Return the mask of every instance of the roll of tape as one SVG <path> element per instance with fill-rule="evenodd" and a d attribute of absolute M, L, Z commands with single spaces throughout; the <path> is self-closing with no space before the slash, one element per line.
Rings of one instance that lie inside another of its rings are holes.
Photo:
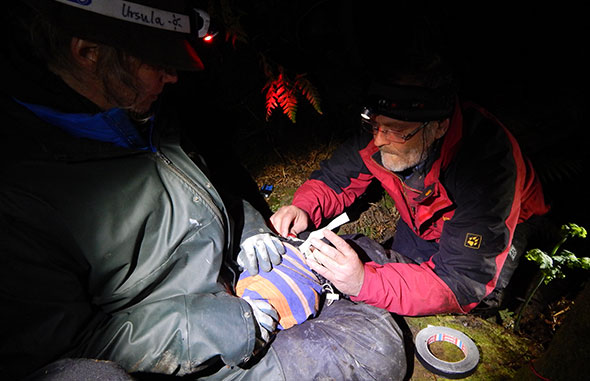
<path fill-rule="evenodd" d="M 415 338 L 416 356 L 426 369 L 438 375 L 452 379 L 457 379 L 466 377 L 474 372 L 479 362 L 479 352 L 474 342 L 468 337 L 460 331 L 446 327 L 434 326 L 429 326 L 419 331 Z M 450 362 L 442 360 L 434 356 L 429 348 L 429 344 L 433 343 L 439 341 L 444 341 L 455 345 L 463 352 L 465 357 L 461 360 L 456 362 Z"/>

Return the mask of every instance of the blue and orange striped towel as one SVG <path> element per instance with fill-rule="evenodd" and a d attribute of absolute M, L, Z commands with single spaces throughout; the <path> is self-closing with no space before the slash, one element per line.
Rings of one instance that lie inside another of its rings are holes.
<path fill-rule="evenodd" d="M 238 296 L 266 300 L 275 308 L 279 316 L 278 329 L 286 329 L 303 322 L 309 318 L 315 316 L 319 308 L 319 304 L 322 287 L 317 277 L 305 263 L 303 259 L 305 257 L 295 247 L 283 241 L 285 248 L 282 263 L 276 266 L 269 272 L 262 272 L 252 277 L 247 270 L 241 273 L 236 286 L 236 292 Z"/>

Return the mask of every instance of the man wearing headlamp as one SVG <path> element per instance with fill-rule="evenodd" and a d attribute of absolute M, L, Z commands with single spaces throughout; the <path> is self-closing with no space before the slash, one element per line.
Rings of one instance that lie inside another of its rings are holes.
<path fill-rule="evenodd" d="M 483 301 L 482 306 L 497 307 L 526 243 L 527 233 L 534 220 L 548 211 L 540 184 L 530 163 L 523 155 L 514 137 L 496 118 L 476 105 L 458 100 L 449 76 L 435 58 L 429 64 L 382 75 L 369 89 L 366 106 L 362 110 L 361 121 L 369 132 L 351 139 L 336 151 L 295 193 L 292 205 L 282 207 L 270 219 L 280 235 L 298 234 L 341 213 L 365 192 L 372 181 L 379 181 L 392 198 L 400 215 L 392 245 L 384 248 L 373 245 L 361 247 L 371 261 L 364 263 L 346 240 L 329 231 L 324 232 L 331 245 L 317 240 L 312 242 L 318 262 L 307 260 L 310 267 L 331 281 L 342 292 L 355 301 L 360 301 L 403 315 L 421 315 L 441 313 L 467 313 Z"/>

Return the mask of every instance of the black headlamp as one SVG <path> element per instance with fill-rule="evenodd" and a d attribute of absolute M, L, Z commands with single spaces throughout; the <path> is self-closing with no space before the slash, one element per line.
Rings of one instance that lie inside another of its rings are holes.
<path fill-rule="evenodd" d="M 431 89 L 417 86 L 387 85 L 379 83 L 373 83 L 369 89 L 364 109 L 361 114 L 363 118 L 367 119 L 377 115 L 383 115 L 394 119 L 406 121 L 421 122 L 437 120 L 442 120 L 450 116 L 453 111 L 455 98 L 454 93 L 450 88 Z"/>
<path fill-rule="evenodd" d="M 196 34 L 196 37 L 205 41 L 209 41 L 217 35 L 218 33 L 217 27 L 207 12 L 201 9 L 193 8 L 193 22 L 195 26 L 193 33 Z"/>

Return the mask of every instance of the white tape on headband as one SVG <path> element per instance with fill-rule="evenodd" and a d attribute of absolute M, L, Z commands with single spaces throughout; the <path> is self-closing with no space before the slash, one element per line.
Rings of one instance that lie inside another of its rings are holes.
<path fill-rule="evenodd" d="M 188 15 L 171 12 L 139 4 L 127 1 L 117 0 L 54 0 L 69 6 L 75 7 L 109 17 L 150 27 L 189 34 L 191 32 L 190 25 L 190 19 Z"/>
<path fill-rule="evenodd" d="M 467 377 L 475 371 L 479 361 L 479 352 L 475 344 L 471 339 L 461 332 L 450 328 L 430 325 L 417 333 L 415 340 L 416 354 L 419 361 L 423 364 L 425 368 L 434 373 L 450 379 L 457 379 Z M 444 341 L 455 345 L 463 352 L 465 356 L 462 360 L 455 362 L 450 362 L 439 359 L 433 355 L 428 346 L 432 343 L 438 341 Z"/>

